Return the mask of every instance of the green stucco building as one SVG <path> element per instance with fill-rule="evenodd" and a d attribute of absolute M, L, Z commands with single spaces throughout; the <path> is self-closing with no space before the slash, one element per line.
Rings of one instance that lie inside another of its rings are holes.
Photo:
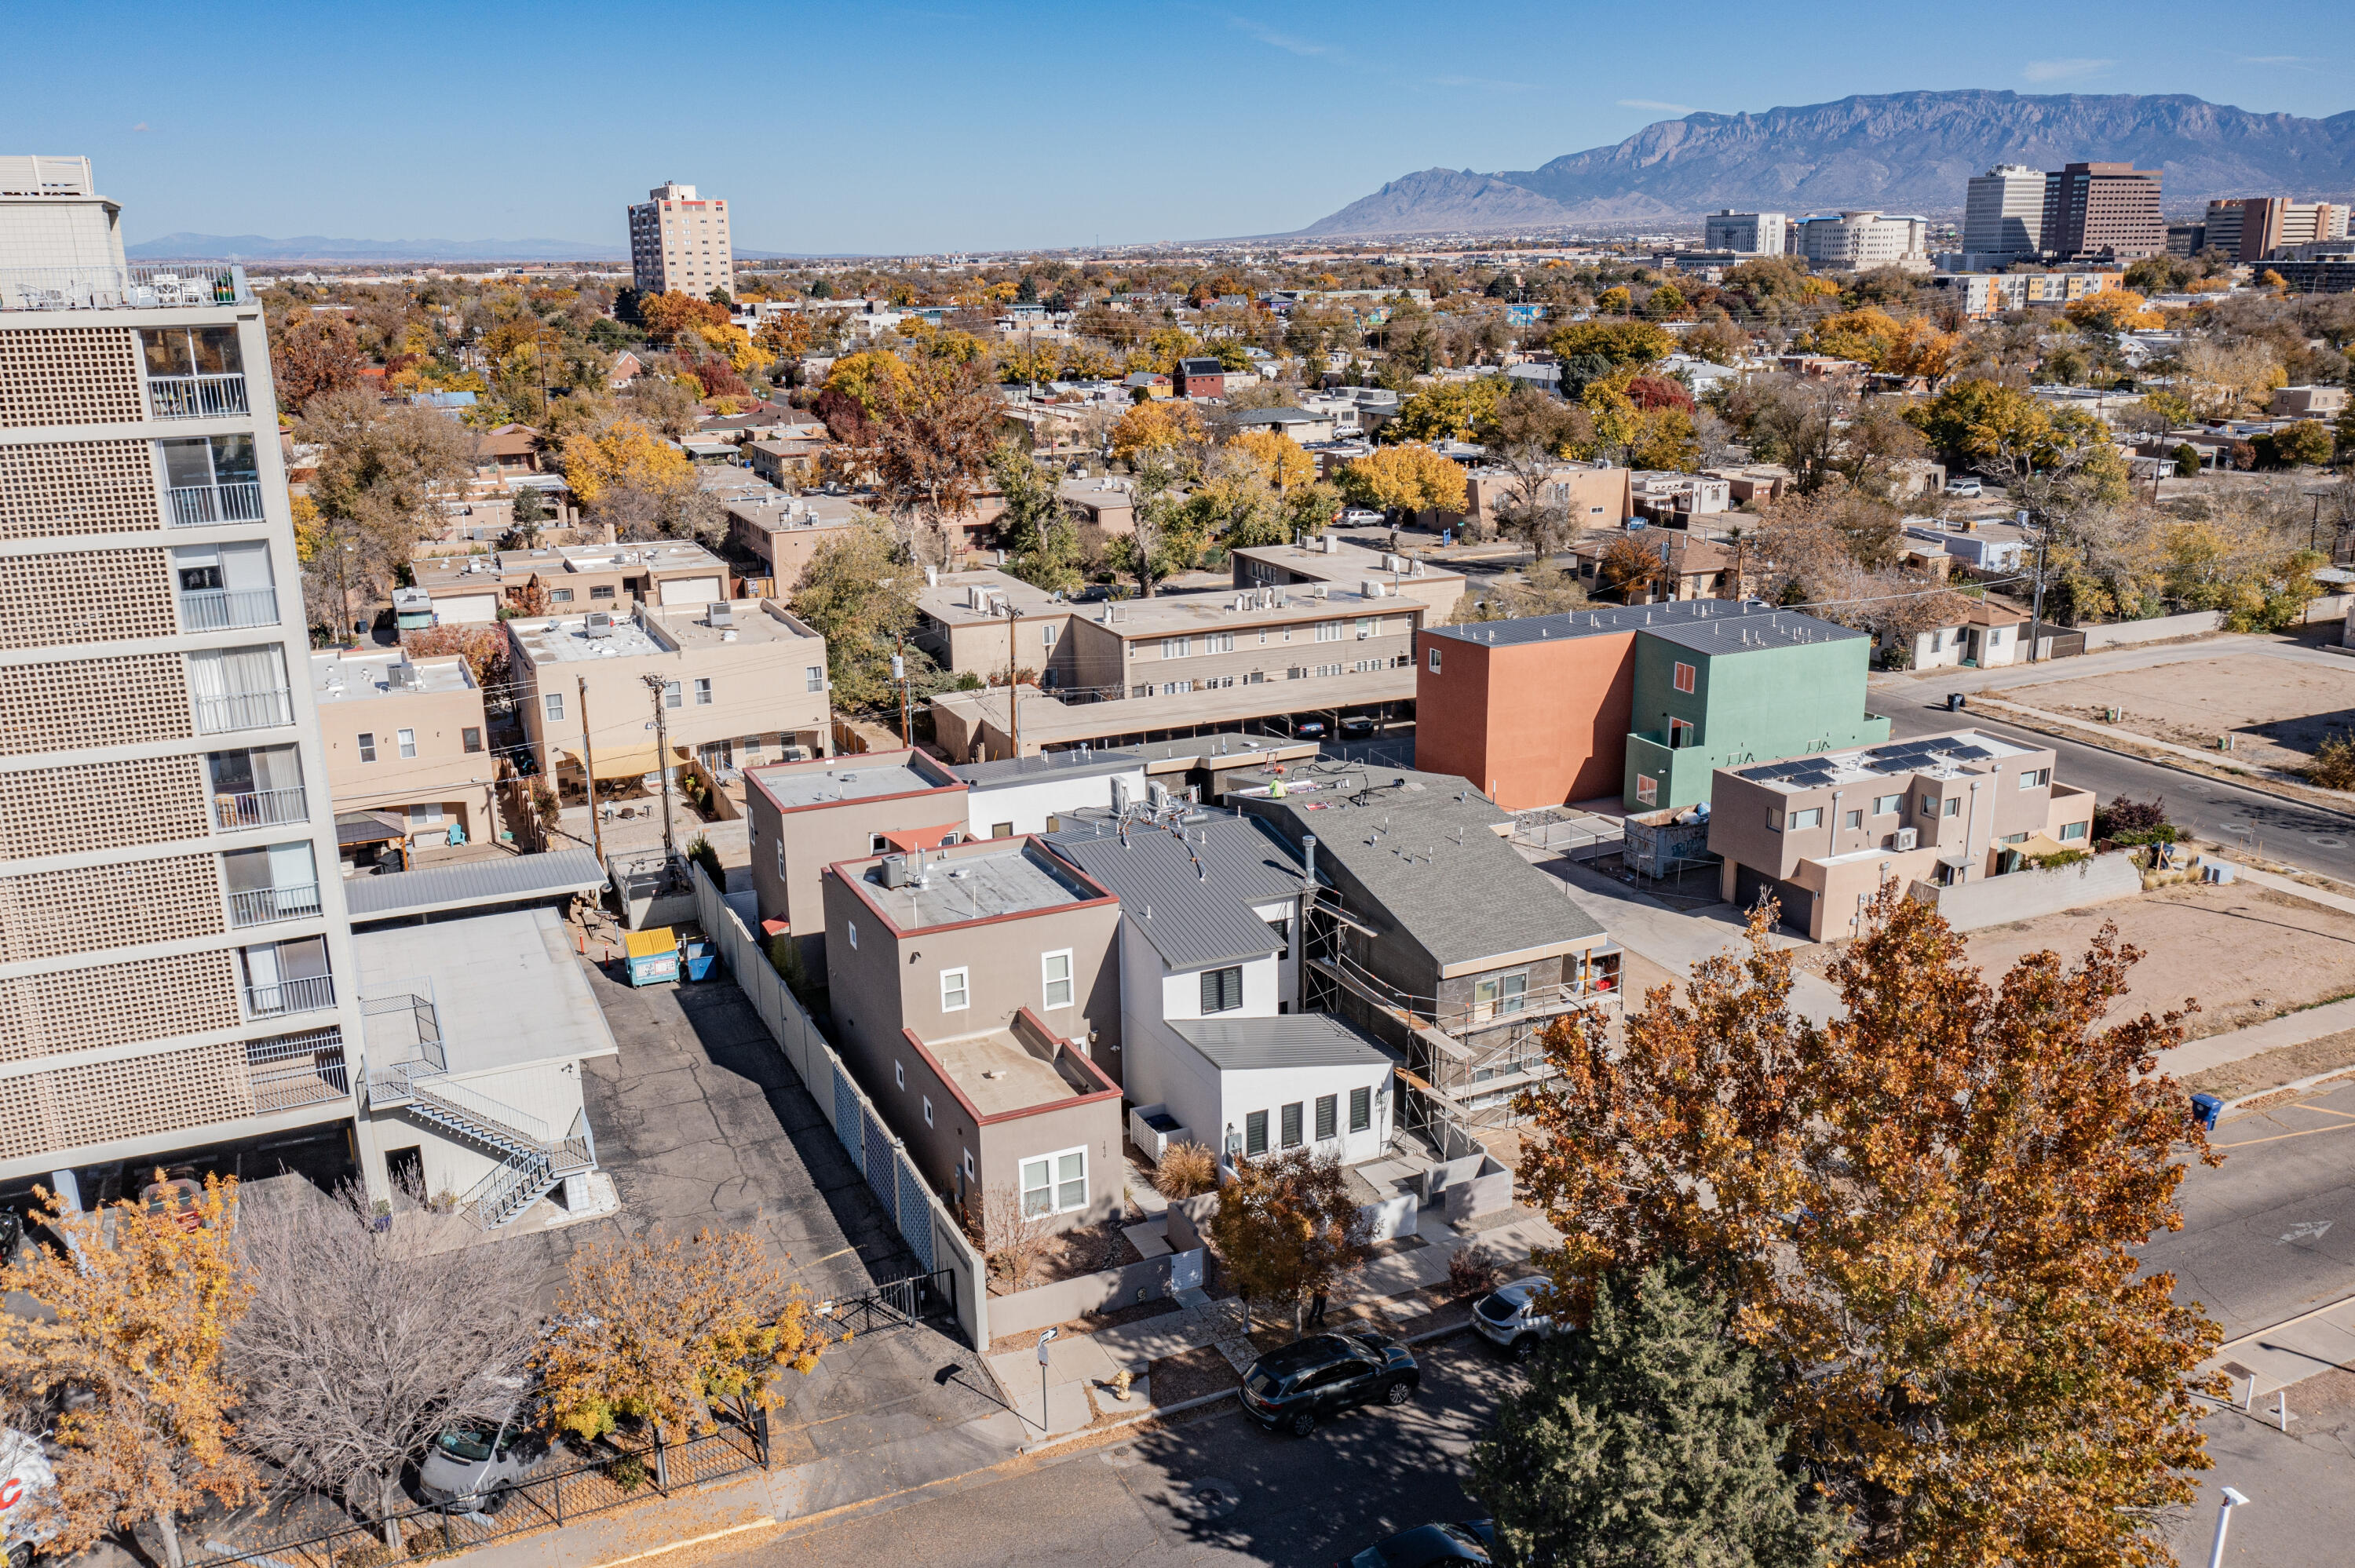
<path fill-rule="evenodd" d="M 1636 636 L 1624 794 L 1625 806 L 1635 812 L 1687 806 L 1708 800 L 1715 768 L 1886 741 L 1890 720 L 1866 711 L 1866 679 L 1871 640 L 1868 634 L 1792 610 L 1753 611 L 1748 614 L 1642 628 Z"/>

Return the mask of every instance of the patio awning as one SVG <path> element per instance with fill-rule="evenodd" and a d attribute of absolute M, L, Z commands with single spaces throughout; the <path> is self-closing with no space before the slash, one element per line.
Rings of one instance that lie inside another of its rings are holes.
<path fill-rule="evenodd" d="M 594 751 L 595 777 L 600 780 L 636 778 L 655 771 L 658 766 L 659 750 L 651 741 L 640 744 L 610 748 L 599 747 Z M 583 765 L 578 752 L 559 748 L 554 753 L 559 767 L 579 770 Z"/>

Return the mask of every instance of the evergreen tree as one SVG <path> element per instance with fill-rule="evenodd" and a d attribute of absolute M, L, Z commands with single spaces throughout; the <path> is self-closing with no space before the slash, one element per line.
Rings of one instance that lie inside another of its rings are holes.
<path fill-rule="evenodd" d="M 1633 1280 L 1616 1275 L 1597 1293 L 1588 1330 L 1553 1340 L 1531 1361 L 1529 1384 L 1500 1405 L 1493 1433 L 1475 1448 L 1473 1491 L 1494 1510 L 1502 1563 L 1599 1568 L 1813 1568 L 1830 1562 L 1838 1524 L 1829 1512 L 1801 1507 L 1804 1483 L 1783 1468 L 1784 1434 L 1768 1423 L 1774 1395 L 1766 1368 L 1726 1331 L 1724 1315 L 1689 1267 L 1655 1265 Z"/>

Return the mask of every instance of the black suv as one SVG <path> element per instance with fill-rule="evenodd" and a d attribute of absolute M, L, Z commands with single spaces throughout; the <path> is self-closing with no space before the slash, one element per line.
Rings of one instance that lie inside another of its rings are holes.
<path fill-rule="evenodd" d="M 1305 1436 L 1313 1432 L 1319 1418 L 1372 1400 L 1393 1405 L 1404 1404 L 1420 1383 L 1419 1366 L 1404 1346 L 1378 1333 L 1321 1335 L 1295 1342 L 1261 1357 L 1243 1375 L 1241 1396 L 1244 1410 L 1266 1427 Z"/>

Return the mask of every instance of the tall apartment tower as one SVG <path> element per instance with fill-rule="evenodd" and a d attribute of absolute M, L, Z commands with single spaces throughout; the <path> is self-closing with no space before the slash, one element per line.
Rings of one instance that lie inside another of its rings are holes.
<path fill-rule="evenodd" d="M 2032 257 L 2041 251 L 2046 175 L 2041 170 L 2019 164 L 1999 164 L 1968 181 L 1961 250 L 1969 257 Z"/>
<path fill-rule="evenodd" d="M 146 1168 L 356 1122 L 360 1016 L 323 745 L 308 680 L 308 641 L 263 321 L 239 268 L 125 266 L 114 205 L 96 194 L 84 159 L 0 157 L 0 1186 L 33 1179 L 94 1202 L 118 1174 L 134 1193 Z"/>
<path fill-rule="evenodd" d="M 2168 230 L 2161 214 L 2161 172 L 2137 169 L 2126 163 L 2073 163 L 2045 175 L 2041 235 L 2046 253 L 2064 258 L 2129 260 L 2165 253 Z"/>
<path fill-rule="evenodd" d="M 1742 213 L 1728 208 L 1705 217 L 1704 249 L 1750 255 L 1773 256 L 1784 254 L 1786 225 L 1785 213 Z"/>
<path fill-rule="evenodd" d="M 2236 261 L 2254 263 L 2264 260 L 2276 250 L 2348 238 L 2349 208 L 2341 204 L 2295 202 L 2284 196 L 2211 200 L 2205 216 L 2205 244 L 2221 249 Z"/>
<path fill-rule="evenodd" d="M 650 190 L 648 201 L 628 207 L 634 286 L 643 292 L 680 291 L 702 297 L 717 287 L 733 291 L 735 286 L 727 202 L 698 197 L 696 186 L 671 182 Z"/>

